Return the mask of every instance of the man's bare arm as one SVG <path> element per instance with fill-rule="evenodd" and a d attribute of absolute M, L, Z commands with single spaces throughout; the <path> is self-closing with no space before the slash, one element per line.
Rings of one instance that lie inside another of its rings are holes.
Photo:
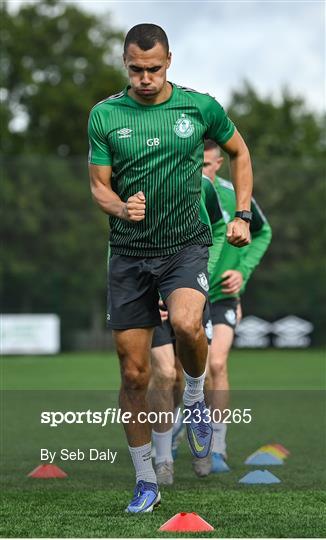
<path fill-rule="evenodd" d="M 250 155 L 247 147 L 239 132 L 235 131 L 234 135 L 222 147 L 228 154 L 230 158 L 232 180 L 235 188 L 236 198 L 236 211 L 246 210 L 250 211 L 251 205 L 251 199 L 253 183 L 253 179 Z M 241 247 L 250 243 L 250 237 L 249 224 L 244 221 L 240 218 L 236 218 L 228 224 L 227 238 L 230 243 L 238 247 Z"/>
<path fill-rule="evenodd" d="M 89 164 L 89 172 L 92 196 L 95 201 L 105 213 L 129 221 L 140 221 L 144 219 L 145 215 L 146 200 L 144 194 L 140 192 L 128 198 L 127 202 L 123 202 L 117 194 L 113 190 L 111 184 L 112 170 L 112 166 L 104 166 Z"/>
<path fill-rule="evenodd" d="M 253 179 L 250 155 L 247 147 L 239 132 L 236 130 L 233 136 L 222 147 L 228 154 L 230 158 L 232 181 L 234 185 L 236 193 L 236 211 L 246 210 L 250 211 L 251 205 L 251 200 L 253 184 Z"/>

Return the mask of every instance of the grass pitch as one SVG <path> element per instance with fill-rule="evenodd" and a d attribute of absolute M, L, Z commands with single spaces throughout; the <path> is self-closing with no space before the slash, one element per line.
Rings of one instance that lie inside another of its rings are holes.
<path fill-rule="evenodd" d="M 232 424 L 228 431 L 228 447 L 231 472 L 223 475 L 211 475 L 204 479 L 195 479 L 191 467 L 191 457 L 186 444 L 182 445 L 175 466 L 175 483 L 173 487 L 162 489 L 162 506 L 152 515 L 130 516 L 123 513 L 131 496 L 134 482 L 132 468 L 121 429 L 115 425 L 113 430 L 90 433 L 91 445 L 119 449 L 119 465 L 98 464 L 54 461 L 69 474 L 65 480 L 36 480 L 27 478 L 26 474 L 40 462 L 34 450 L 44 443 L 45 431 L 40 429 L 38 417 L 34 414 L 40 402 L 47 403 L 49 407 L 59 399 L 64 411 L 73 394 L 76 403 L 83 399 L 87 403 L 93 393 L 101 409 L 109 399 L 115 401 L 119 380 L 118 362 L 114 354 L 64 354 L 53 357 L 8 357 L 2 359 L 3 388 L 9 391 L 3 401 L 6 422 L 3 432 L 4 459 L 2 463 L 2 504 L 1 535 L 7 537 L 158 537 L 176 536 L 158 532 L 159 526 L 176 513 L 182 511 L 195 511 L 215 527 L 215 532 L 197 535 L 178 534 L 183 537 L 322 537 L 326 534 L 324 475 L 324 442 L 325 416 L 322 390 L 325 386 L 325 357 L 321 351 L 233 351 L 230 360 L 230 377 L 233 394 L 231 407 L 252 407 L 253 421 L 250 425 Z M 266 467 L 281 479 L 281 484 L 270 486 L 245 486 L 238 483 L 240 478 L 255 467 L 244 466 L 244 459 L 261 445 L 270 442 L 280 442 L 292 452 L 283 466 Z M 85 433 L 53 428 L 48 443 L 62 445 L 63 441 L 73 447 L 81 446 Z"/>

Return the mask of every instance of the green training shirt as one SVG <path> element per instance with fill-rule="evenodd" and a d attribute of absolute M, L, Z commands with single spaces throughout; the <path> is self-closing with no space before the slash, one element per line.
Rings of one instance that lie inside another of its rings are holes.
<path fill-rule="evenodd" d="M 211 96 L 178 86 L 173 84 L 170 99 L 158 105 L 143 105 L 128 96 L 128 87 L 121 92 L 102 101 L 94 106 L 90 114 L 88 130 L 90 147 L 89 154 L 89 163 L 99 165 L 112 165 L 112 188 L 124 202 L 139 191 L 143 191 L 146 198 L 146 211 L 145 220 L 138 222 L 129 222 L 110 215 L 110 253 L 142 257 L 162 256 L 174 253 L 188 245 L 200 244 L 211 245 L 211 234 L 208 226 L 201 221 L 199 212 L 200 204 L 204 138 L 211 138 L 221 145 L 227 142 L 233 135 L 235 127 L 219 103 Z"/>
<path fill-rule="evenodd" d="M 202 180 L 202 192 L 200 206 L 200 213 L 201 221 L 207 224 L 210 228 L 213 240 L 213 245 L 211 246 L 209 256 L 210 260 L 210 264 L 214 267 L 219 259 L 224 243 L 226 235 L 226 224 L 223 213 L 219 196 L 214 186 L 208 177 L 203 175 Z"/>
<path fill-rule="evenodd" d="M 210 249 L 210 255 L 208 267 L 210 280 L 209 298 L 211 302 L 215 302 L 224 298 L 235 297 L 239 296 L 239 294 L 230 295 L 222 293 L 223 282 L 221 276 L 227 270 L 237 270 L 241 272 L 244 280 L 241 293 L 243 293 L 249 278 L 253 271 L 260 261 L 266 250 L 271 240 L 272 234 L 271 228 L 256 201 L 252 197 L 251 204 L 251 210 L 253 213 L 253 218 L 250 227 L 251 235 L 252 239 L 250 245 L 240 248 L 235 247 L 228 243 L 225 236 L 221 253 L 219 258 L 214 257 L 214 237 L 213 240 L 213 245 Z M 234 218 L 236 207 L 236 200 L 234 190 L 232 183 L 216 176 L 215 182 L 215 186 L 219 195 L 226 224 Z"/>

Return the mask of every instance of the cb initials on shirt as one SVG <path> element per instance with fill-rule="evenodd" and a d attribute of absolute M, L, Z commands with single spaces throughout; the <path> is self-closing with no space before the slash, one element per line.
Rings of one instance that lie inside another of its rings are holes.
<path fill-rule="evenodd" d="M 148 147 L 159 146 L 160 144 L 160 139 L 158 138 L 149 138 L 151 139 L 147 139 L 146 143 Z"/>

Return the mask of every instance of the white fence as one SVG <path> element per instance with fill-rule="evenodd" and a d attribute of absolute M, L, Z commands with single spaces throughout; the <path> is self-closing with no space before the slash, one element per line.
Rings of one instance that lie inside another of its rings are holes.
<path fill-rule="evenodd" d="M 58 316 L 54 314 L 47 314 L 37 315 L 31 314 L 17 315 L 1 314 L 0 337 L 0 348 L 2 354 L 57 354 L 60 350 L 60 321 Z"/>

